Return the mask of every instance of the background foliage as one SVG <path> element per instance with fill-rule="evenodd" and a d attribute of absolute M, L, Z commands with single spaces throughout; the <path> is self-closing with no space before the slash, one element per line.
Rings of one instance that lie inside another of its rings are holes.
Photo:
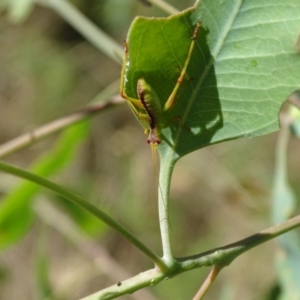
<path fill-rule="evenodd" d="M 0 172 L 0 189 L 4 199 L 14 197 L 15 203 L 0 212 L 0 226 L 5 229 L 0 236 L 0 299 L 44 299 L 50 293 L 49 299 L 76 299 L 125 278 L 116 278 L 112 270 L 99 269 L 95 265 L 96 255 L 86 251 L 94 242 L 108 250 L 112 258 L 123 268 L 134 275 L 151 266 L 138 251 L 112 231 L 74 207 L 61 201 L 50 207 L 48 200 L 56 196 L 44 191 L 40 193 L 31 186 Z M 2 13 L 0 20 L 0 105 L 0 140 L 1 144 L 25 132 L 81 108 L 100 93 L 102 89 L 120 77 L 120 66 L 97 50 L 53 11 L 41 6 L 36 6 L 23 23 L 11 23 L 18 11 L 10 16 Z M 129 228 L 156 250 L 160 252 L 154 179 L 149 175 L 152 169 L 150 151 L 142 131 L 126 105 L 104 113 L 77 128 L 76 135 L 66 132 L 49 138 L 8 157 L 8 161 L 44 174 L 84 195 L 95 204 L 100 206 Z M 172 238 L 175 256 L 198 252 L 235 241 L 269 226 L 271 222 L 271 190 L 273 179 L 275 157 L 274 152 L 277 134 L 253 139 L 244 139 L 213 146 L 186 156 L 177 164 L 171 188 L 171 212 Z M 207 299 L 276 299 L 271 292 L 277 283 L 274 261 L 274 242 L 270 242 L 245 254 L 221 274 Z M 121 44 L 132 20 L 135 15 L 166 16 L 156 8 L 143 6 L 140 2 L 119 0 L 101 1 L 77 1 L 72 2 L 89 18 Z M 180 299 L 192 297 L 208 271 L 201 269 L 186 273 L 150 289 L 155 299 L 171 299 L 170 290 Z M 296 197 L 300 197 L 299 150 L 299 141 L 291 140 L 288 152 L 289 181 Z M 194 1 L 175 1 L 168 1 L 180 10 L 191 6 Z M 68 227 L 65 223 L 70 217 L 74 224 Z M 52 208 L 60 211 L 51 215 Z M 121 299 L 132 299 L 130 295 Z M 78 235 L 73 233 L 74 226 Z"/>

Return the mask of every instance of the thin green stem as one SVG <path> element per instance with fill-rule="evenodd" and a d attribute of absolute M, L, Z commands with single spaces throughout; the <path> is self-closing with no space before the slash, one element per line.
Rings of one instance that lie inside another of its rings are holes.
<path fill-rule="evenodd" d="M 57 207 L 48 201 L 41 199 L 34 204 L 34 210 L 44 223 L 56 230 L 67 240 L 74 244 L 78 248 L 80 252 L 87 256 L 92 262 L 93 267 L 98 268 L 98 272 L 96 271 L 96 275 L 98 274 L 103 274 L 113 282 L 117 282 L 121 278 L 129 278 L 133 276 L 121 265 L 117 262 L 115 258 L 110 255 L 109 251 L 96 241 L 82 234 L 81 228 L 69 217 Z M 65 298 L 68 293 L 74 290 L 74 284 L 80 283 L 83 286 L 89 282 L 95 275 L 93 271 L 87 276 L 83 276 L 82 272 L 75 272 L 74 280 L 66 282 L 57 288 L 44 300 L 59 299 Z M 137 294 L 133 294 L 132 299 L 154 300 L 156 299 L 149 290 L 142 290 Z"/>
<path fill-rule="evenodd" d="M 154 5 L 158 7 L 167 13 L 171 15 L 174 14 L 179 13 L 179 10 L 178 10 L 168 3 L 162 0 L 146 0 L 149 2 Z"/>
<path fill-rule="evenodd" d="M 134 245 L 154 262 L 160 269 L 164 270 L 167 268 L 165 264 L 162 259 L 153 252 L 144 244 L 122 225 L 114 220 L 101 210 L 85 200 L 80 196 L 69 190 L 59 185 L 27 171 L 18 168 L 0 161 L 0 170 L 5 172 L 25 179 L 51 190 L 56 193 L 60 195 L 87 211 L 102 221 L 115 230 L 123 236 Z"/>
<path fill-rule="evenodd" d="M 93 294 L 83 298 L 80 300 L 105 300 L 114 299 L 122 295 L 130 294 L 142 288 L 151 286 L 155 285 L 161 281 L 165 278 L 164 274 L 159 271 L 155 269 L 153 269 L 141 273 L 131 278 L 121 282 L 114 284 L 114 285 L 99 291 Z"/>
<path fill-rule="evenodd" d="M 173 277 L 190 270 L 206 266 L 215 266 L 213 270 L 212 277 L 208 278 L 208 281 L 204 290 L 212 283 L 222 268 L 230 263 L 241 254 L 275 237 L 300 226 L 300 214 L 299 216 L 269 228 L 247 238 L 226 246 L 215 249 L 189 257 L 177 259 L 177 268 L 172 268 L 168 270 L 168 273 L 163 273 L 159 270 L 154 269 L 143 272 L 136 276 L 102 290 L 83 299 L 86 300 L 94 300 L 113 299 L 119 296 L 136 291 L 144 287 L 156 285 L 157 284 L 168 277 Z"/>
<path fill-rule="evenodd" d="M 241 254 L 257 246 L 300 226 L 300 215 L 295 217 L 271 227 L 237 242 L 218 248 L 210 250 L 206 252 L 191 256 L 181 258 L 177 258 L 177 261 L 181 263 L 181 267 L 187 270 L 193 268 L 216 265 L 224 266 L 228 265 Z"/>
<path fill-rule="evenodd" d="M 172 253 L 170 241 L 170 231 L 169 208 L 169 195 L 170 183 L 174 165 L 164 165 L 165 160 L 161 160 L 161 163 L 159 177 L 158 200 L 159 218 L 161 235 L 163 251 L 163 256 L 164 260 L 168 266 L 173 266 L 175 261 Z"/>
<path fill-rule="evenodd" d="M 58 13 L 62 18 L 68 22 L 89 41 L 101 51 L 116 62 L 120 64 L 122 63 L 123 50 L 121 46 L 108 35 L 95 25 L 70 3 L 64 0 L 40 0 L 40 3 L 50 7 Z"/>

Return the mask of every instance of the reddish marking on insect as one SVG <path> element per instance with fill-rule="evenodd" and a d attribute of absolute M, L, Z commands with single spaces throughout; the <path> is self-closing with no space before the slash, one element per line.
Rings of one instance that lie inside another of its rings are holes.
<path fill-rule="evenodd" d="M 157 133 L 156 133 L 155 129 L 150 129 L 149 135 L 147 139 L 147 143 L 150 144 L 158 145 L 161 144 L 161 140 L 158 137 Z"/>

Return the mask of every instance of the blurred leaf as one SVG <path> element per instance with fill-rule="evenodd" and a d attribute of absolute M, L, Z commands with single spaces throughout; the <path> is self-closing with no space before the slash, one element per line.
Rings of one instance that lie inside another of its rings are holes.
<path fill-rule="evenodd" d="M 0 207 L 0 249 L 7 247 L 13 243 L 15 243 L 27 233 L 31 226 L 34 216 L 34 215 L 31 209 L 31 203 L 35 195 L 40 191 L 40 187 L 29 182 L 23 182 L 6 196 L 2 200 Z M 48 177 L 61 170 L 67 166 L 73 159 L 79 146 L 86 136 L 89 126 L 88 122 L 82 122 L 75 125 L 65 131 L 58 140 L 54 148 L 48 153 L 44 155 L 34 163 L 30 169 L 32 172 L 44 177 Z"/>
<path fill-rule="evenodd" d="M 295 230 L 278 237 L 278 248 L 276 252 L 276 265 L 280 286 L 281 293 L 278 299 L 283 300 L 295 300 L 300 299 L 300 237 Z M 288 138 L 288 130 L 284 129 L 279 135 L 277 148 L 275 176 L 273 191 L 273 200 L 272 215 L 273 223 L 278 223 L 286 220 L 292 216 L 295 212 L 297 201 L 293 192 L 288 183 L 286 168 L 286 161 Z"/>
<path fill-rule="evenodd" d="M 144 77 L 156 92 L 163 106 L 174 88 L 187 55 L 196 22 L 202 22 L 197 39 L 197 44 L 192 55 L 185 79 L 180 89 L 174 106 L 170 111 L 162 112 L 160 117 L 165 126 L 161 137 L 164 142 L 159 148 L 161 156 L 173 161 L 190 152 L 205 146 L 236 138 L 257 136 L 269 133 L 279 129 L 278 113 L 282 104 L 295 89 L 299 88 L 300 76 L 300 58 L 294 46 L 300 27 L 300 0 L 294 0 L 265 0 L 245 1 L 203 0 L 197 2 L 195 7 L 168 18 L 150 19 L 140 17 L 136 18 L 131 27 L 128 36 L 129 57 L 126 65 L 125 82 L 125 90 L 129 96 L 137 98 L 136 89 L 138 79 Z M 178 122 L 170 122 L 175 116 L 180 116 L 184 127 L 192 128 L 190 133 L 183 129 Z"/>
<path fill-rule="evenodd" d="M 15 23 L 20 23 L 26 20 L 29 15 L 33 9 L 36 2 L 35 0 L 10 0 L 7 2 L 8 6 L 8 11 L 10 20 Z"/>

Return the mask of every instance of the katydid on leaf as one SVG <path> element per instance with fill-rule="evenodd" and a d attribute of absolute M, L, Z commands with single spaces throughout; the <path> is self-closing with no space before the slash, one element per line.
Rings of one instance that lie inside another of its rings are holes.
<path fill-rule="evenodd" d="M 163 107 L 154 89 L 148 84 L 144 78 L 137 79 L 137 91 L 138 99 L 133 98 L 128 96 L 125 91 L 125 72 L 128 55 L 128 46 L 126 40 L 124 43 L 125 48 L 122 69 L 121 73 L 120 94 L 122 98 L 126 99 L 134 113 L 146 126 L 145 133 L 148 134 L 147 143 L 151 145 L 153 152 L 160 143 L 161 145 L 161 139 L 160 137 L 162 129 L 168 126 L 164 121 L 163 114 L 172 108 L 175 102 L 178 90 L 184 78 L 195 45 L 195 41 L 197 37 L 201 22 L 198 22 L 195 27 L 193 34 L 191 38 L 191 43 L 183 67 L 172 92 Z M 180 117 L 176 117 L 180 120 Z"/>

